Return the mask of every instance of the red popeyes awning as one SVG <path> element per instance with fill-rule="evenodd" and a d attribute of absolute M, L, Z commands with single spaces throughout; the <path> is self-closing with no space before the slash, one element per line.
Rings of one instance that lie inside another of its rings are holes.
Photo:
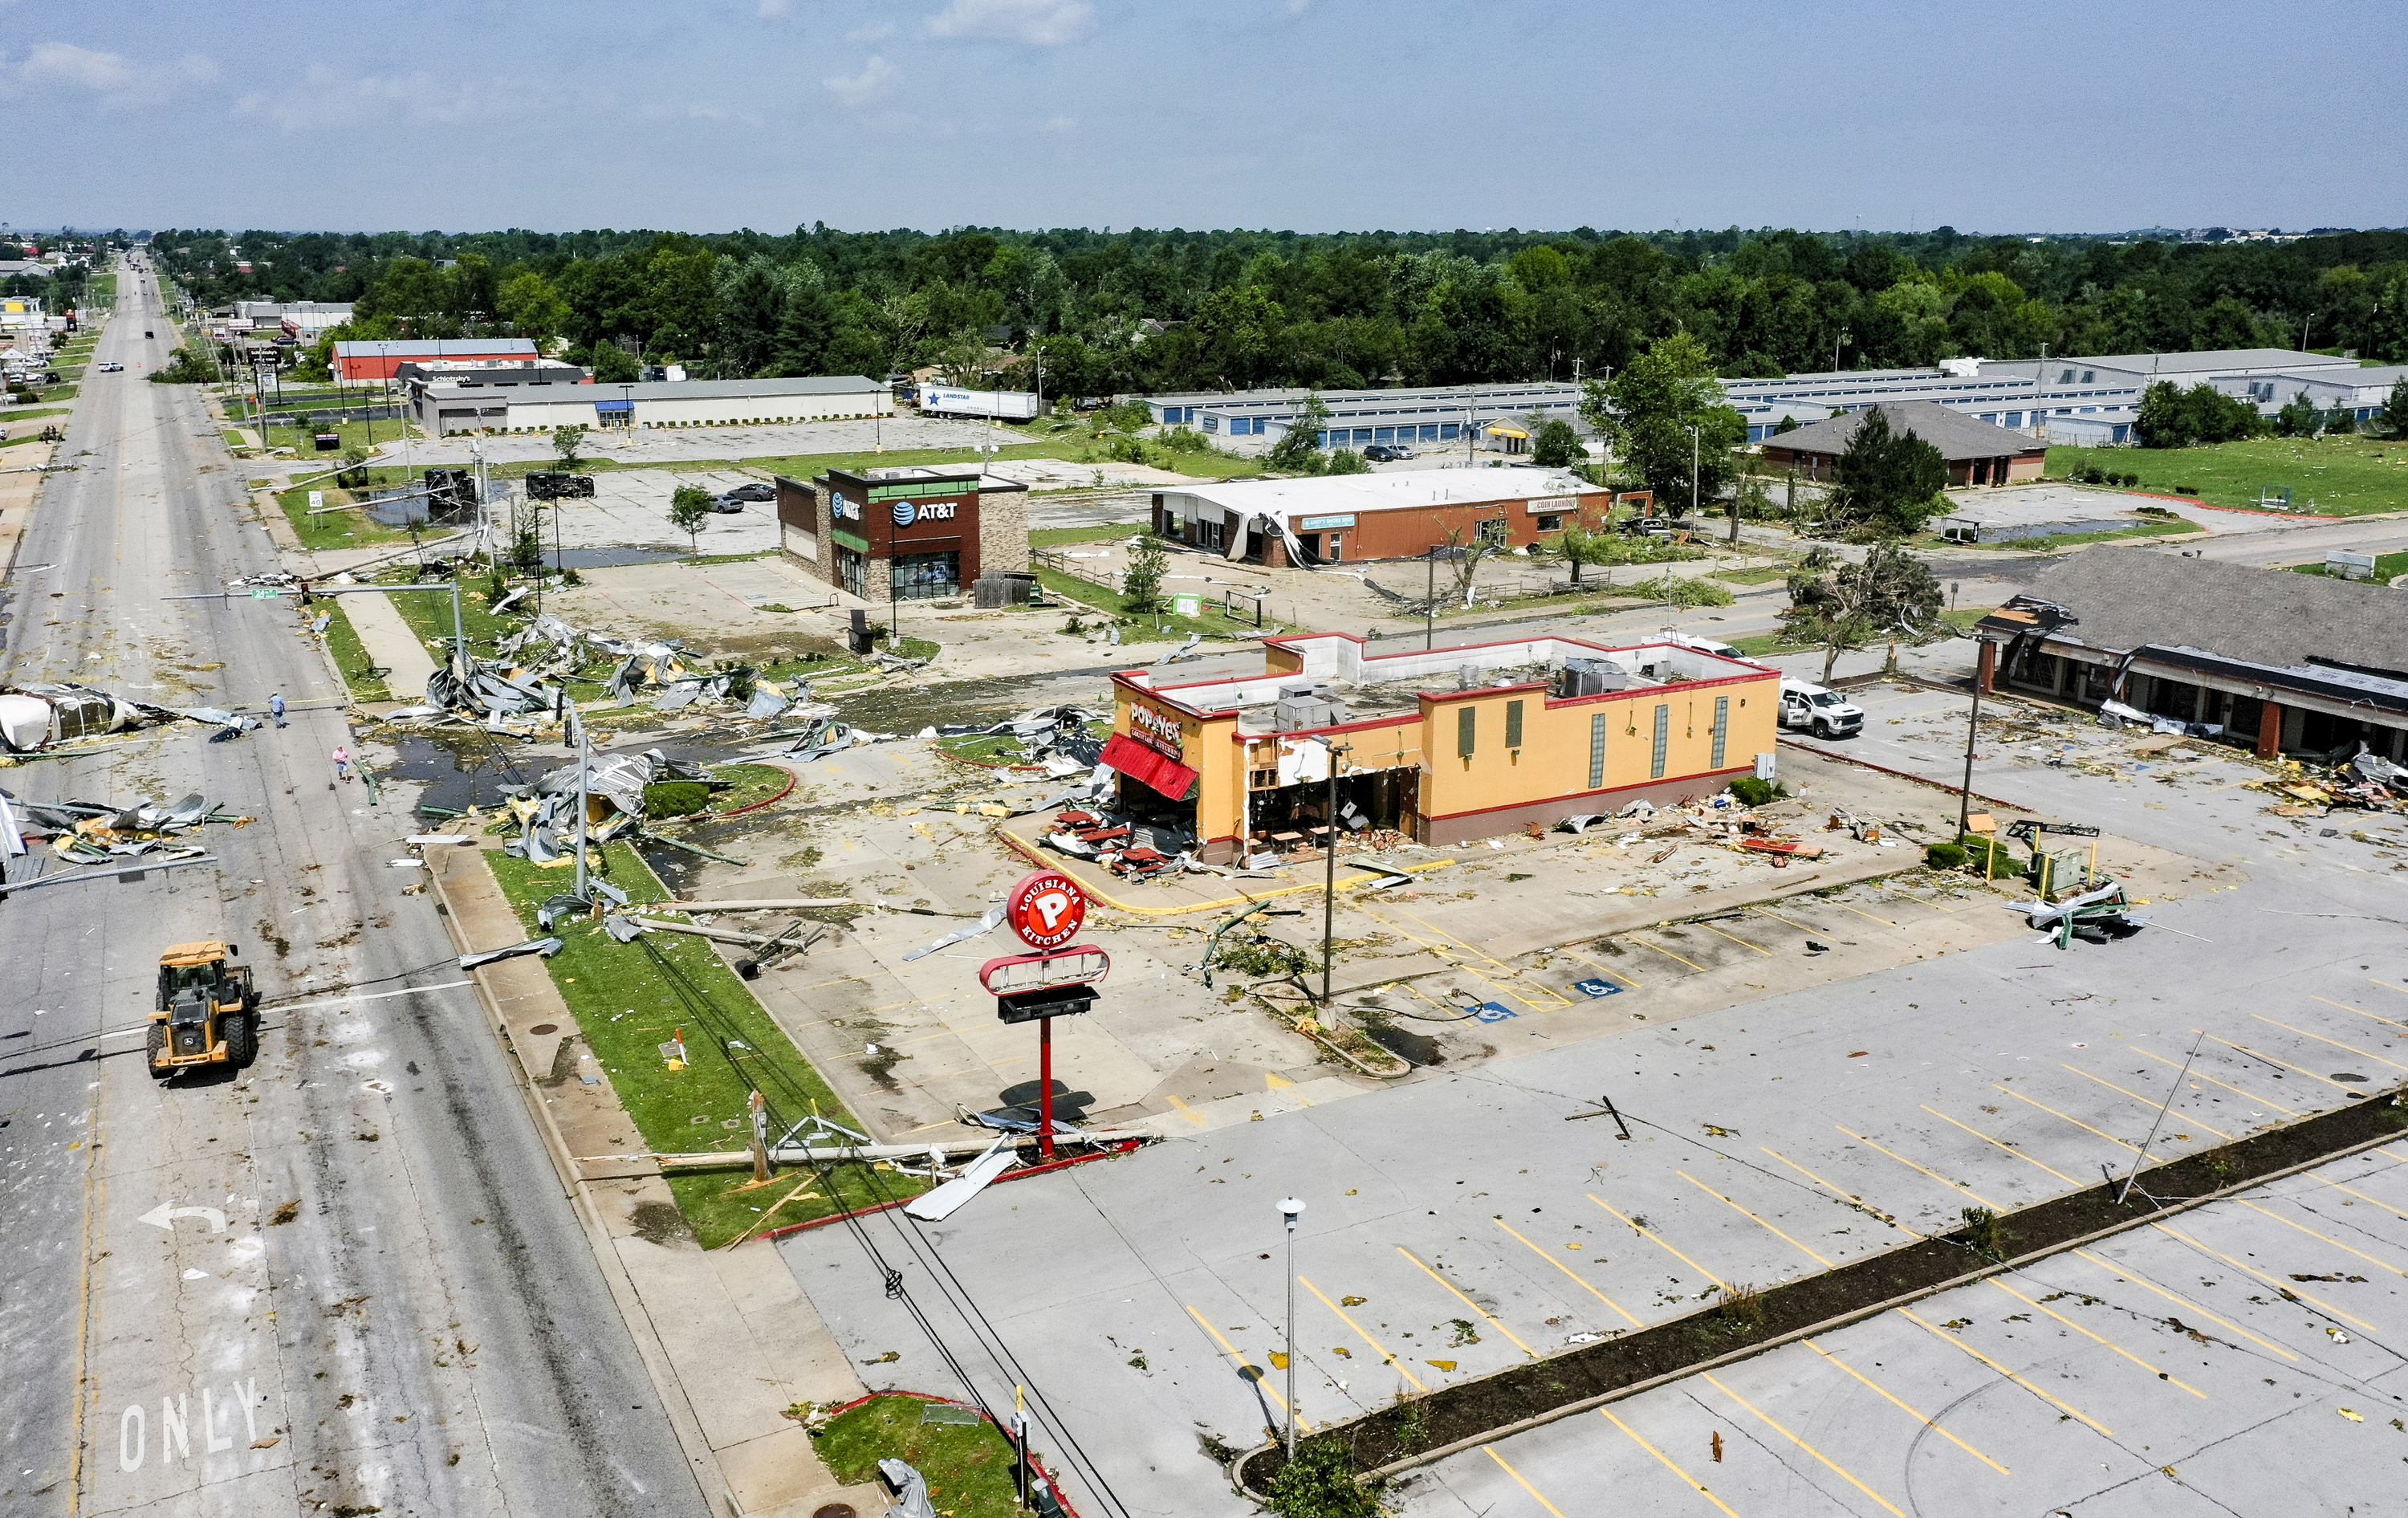
<path fill-rule="evenodd" d="M 1182 801 L 1197 780 L 1197 772 L 1125 735 L 1115 735 L 1109 739 L 1100 755 L 1101 763 L 1151 787 L 1172 801 Z"/>

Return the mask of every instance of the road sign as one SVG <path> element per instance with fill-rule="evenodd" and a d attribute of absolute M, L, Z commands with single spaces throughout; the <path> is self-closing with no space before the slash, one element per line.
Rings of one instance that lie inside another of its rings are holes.
<path fill-rule="evenodd" d="M 280 598 L 281 593 L 278 588 L 263 587 L 253 587 L 251 592 L 251 598 L 261 601 L 273 601 Z"/>
<path fill-rule="evenodd" d="M 1174 614 L 1182 617 L 1196 617 L 1201 614 L 1201 596 L 1193 594 L 1182 594 L 1173 596 L 1173 607 Z"/>
<path fill-rule="evenodd" d="M 1057 870 L 1038 870 L 1019 880 L 1008 894 L 1006 919 L 1017 936 L 1030 947 L 1040 951 L 1054 949 L 1069 942 L 1083 927 L 1086 912 L 1086 897 L 1076 881 Z"/>

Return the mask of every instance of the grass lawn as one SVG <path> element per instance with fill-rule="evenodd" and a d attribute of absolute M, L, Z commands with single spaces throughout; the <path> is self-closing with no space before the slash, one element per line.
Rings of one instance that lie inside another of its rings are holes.
<path fill-rule="evenodd" d="M 1014 1499 L 1012 1447 L 1000 1431 L 982 1417 L 969 1424 L 931 1424 L 923 1420 L 929 1404 L 914 1397 L 889 1396 L 873 1398 L 832 1421 L 813 1438 L 816 1452 L 838 1482 L 853 1485 L 876 1482 L 880 1458 L 902 1458 L 926 1478 L 932 1505 L 949 1518 L 1009 1518 L 1020 1511 Z"/>
<path fill-rule="evenodd" d="M 2087 463 L 2120 473 L 2138 473 L 2143 491 L 2170 495 L 2181 494 L 2179 487 L 2194 487 L 2199 500 L 2218 506 L 2255 507 L 2263 484 L 2288 486 L 2294 508 L 2317 515 L 2344 516 L 2408 509 L 2408 441 L 2377 439 L 2359 434 L 2311 439 L 2267 437 L 2177 450 L 2050 448 L 2047 458 L 2048 474 L 2062 478 L 2073 465 Z"/>
<path fill-rule="evenodd" d="M 382 702 L 394 699 L 383 678 L 366 673 L 374 666 L 344 609 L 340 596 L 318 604 L 326 606 L 332 616 L 325 634 L 328 647 L 354 701 Z"/>
<path fill-rule="evenodd" d="M 1970 544 L 1945 545 L 1935 539 L 1929 547 L 1952 546 L 1991 551 L 2037 551 L 2076 545 L 2114 540 L 2199 534 L 2202 530 L 2186 520 L 2144 522 L 2127 527 L 2094 533 L 2049 535 Z"/>
<path fill-rule="evenodd" d="M 1142 642 L 1183 638 L 1192 631 L 1211 637 L 1254 638 L 1279 630 L 1281 624 L 1267 617 L 1263 626 L 1227 617 L 1218 601 L 1204 599 L 1201 615 L 1192 618 L 1162 613 L 1130 611 L 1123 594 L 1114 588 L 1040 565 L 1036 568 L 1040 581 L 1048 592 L 1110 614 L 1131 619 L 1121 633 L 1125 642 Z"/>
<path fill-rule="evenodd" d="M 1786 564 L 1742 569 L 1716 572 L 1713 578 L 1735 584 L 1755 585 L 1784 580 L 1791 569 Z"/>
<path fill-rule="evenodd" d="M 1092 542 L 1125 540 L 1142 530 L 1136 524 L 1100 524 L 1074 527 L 1032 529 L 1027 537 L 1032 547 L 1050 548 Z"/>
<path fill-rule="evenodd" d="M 2398 576 L 2408 573 L 2408 552 L 2397 552 L 2376 556 L 2373 582 L 2382 584 Z M 2297 573 L 2321 576 L 2326 573 L 2325 565 L 2320 561 L 2289 566 Z"/>
<path fill-rule="evenodd" d="M 12 424 L 40 418 L 68 414 L 72 408 L 56 407 L 12 410 L 0 410 L 0 424 Z"/>
<path fill-rule="evenodd" d="M 652 1152 L 745 1151 L 749 1094 L 757 1087 L 790 1123 L 816 1110 L 851 1128 L 862 1126 L 705 939 L 660 932 L 620 945 L 595 922 L 579 920 L 555 928 L 564 947 L 547 965 L 554 983 L 577 1017 L 585 1045 L 609 1072 L 620 1100 Z M 766 1187 L 752 1189 L 748 1169 L 672 1175 L 667 1183 L 704 1248 L 729 1242 L 761 1221 L 763 1211 L 801 1188 L 795 1200 L 779 1208 L 772 1227 L 924 1190 L 919 1179 L 843 1164 L 830 1167 L 837 1196 L 809 1170 L 785 1169 Z M 482 854 L 531 937 L 537 905 L 571 883 L 569 869 L 538 867 L 496 851 Z M 667 899 L 668 893 L 630 845 L 619 840 L 603 849 L 604 877 L 640 903 Z M 685 1068 L 672 1071 L 657 1050 L 681 1029 L 689 1056 Z"/>
<path fill-rule="evenodd" d="M 920 465 L 975 465 L 980 456 L 966 447 L 948 449 L 911 449 L 802 455 L 747 457 L 742 465 L 805 480 L 834 467 L 853 472 L 868 468 Z M 1009 427 L 1000 430 L 1003 447 L 997 458 L 1042 457 L 1099 465 L 1111 465 L 1109 441 L 1098 442 L 1082 427 L 1053 434 L 1030 433 Z M 1263 462 L 1213 452 L 1175 454 L 1148 442 L 1146 463 L 1192 476 L 1215 479 L 1252 478 L 1264 474 Z"/>
<path fill-rule="evenodd" d="M 407 530 L 382 526 L 370 520 L 364 511 L 329 511 L 311 517 L 308 498 L 313 488 L 322 493 L 325 506 L 348 505 L 352 493 L 334 487 L 330 480 L 312 486 L 281 492 L 276 498 L 304 547 L 312 550 L 365 546 L 390 541 L 407 541 Z"/>
<path fill-rule="evenodd" d="M 374 428 L 377 446 L 400 441 L 401 421 L 387 420 L 375 422 L 354 421 L 314 426 L 306 430 L 281 425 L 270 425 L 266 431 L 266 445 L 270 448 L 292 448 L 304 456 L 317 455 L 313 436 L 323 431 L 337 432 L 344 447 L 370 448 L 369 433 Z M 322 456 L 332 459 L 339 453 L 338 450 Z"/>

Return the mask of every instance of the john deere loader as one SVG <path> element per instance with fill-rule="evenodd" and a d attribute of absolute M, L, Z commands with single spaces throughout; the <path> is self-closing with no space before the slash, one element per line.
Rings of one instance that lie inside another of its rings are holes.
<path fill-rule="evenodd" d="M 234 945 L 211 940 L 173 945 L 161 955 L 154 1010 L 148 1032 L 150 1073 L 163 1081 L 182 1069 L 220 1065 L 246 1067 L 255 1060 L 258 1047 L 258 998 L 250 968 L 230 963 L 239 952 Z"/>

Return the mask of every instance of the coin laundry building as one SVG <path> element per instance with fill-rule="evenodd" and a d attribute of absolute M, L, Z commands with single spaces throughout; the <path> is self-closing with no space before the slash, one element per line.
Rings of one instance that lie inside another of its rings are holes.
<path fill-rule="evenodd" d="M 1267 638 L 1264 675 L 1168 683 L 1151 669 L 1115 675 L 1115 731 L 1102 756 L 1118 773 L 1121 808 L 1142 820 L 1191 832 L 1205 861 L 1316 847 L 1330 830 L 1394 829 L 1419 842 L 1443 847 L 1625 806 L 1637 798 L 1661 803 L 1714 793 L 1775 750 L 1780 676 L 1774 669 L 1664 643 L 1616 648 L 1556 636 L 1439 651 L 1380 654 L 1353 634 L 1326 633 Z M 1328 782 L 1333 763 L 1338 774 L 1333 819 Z"/>

